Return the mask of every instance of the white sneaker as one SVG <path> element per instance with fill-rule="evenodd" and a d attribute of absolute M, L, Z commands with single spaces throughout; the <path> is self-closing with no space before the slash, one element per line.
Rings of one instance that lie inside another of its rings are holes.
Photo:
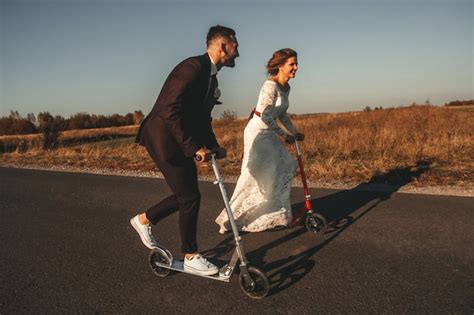
<path fill-rule="evenodd" d="M 150 249 L 156 248 L 158 245 L 152 233 L 150 224 L 141 224 L 139 221 L 139 215 L 137 215 L 130 219 L 130 222 L 132 226 L 137 232 L 139 234 L 140 238 L 144 245 Z"/>
<path fill-rule="evenodd" d="M 218 268 L 214 265 L 206 260 L 203 256 L 199 254 L 195 254 L 191 259 L 184 259 L 184 270 L 190 272 L 201 275 L 213 275 L 218 273 Z"/>

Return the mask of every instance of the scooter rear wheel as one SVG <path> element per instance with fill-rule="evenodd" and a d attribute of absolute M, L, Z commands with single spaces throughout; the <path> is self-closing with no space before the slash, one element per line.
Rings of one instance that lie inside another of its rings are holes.
<path fill-rule="evenodd" d="M 158 248 L 155 248 L 150 252 L 149 257 L 149 263 L 152 270 L 154 274 L 161 277 L 165 277 L 170 273 L 170 269 L 164 268 L 158 264 L 171 266 L 172 263 L 170 257 L 162 250 Z"/>
<path fill-rule="evenodd" d="M 239 278 L 240 286 L 244 293 L 251 298 L 256 299 L 262 299 L 268 294 L 269 290 L 269 281 L 267 277 L 264 272 L 257 268 L 251 266 L 246 269 L 251 279 L 251 283 L 247 283 L 247 282 L 243 273 L 241 273 Z"/>
<path fill-rule="evenodd" d="M 328 227 L 326 220 L 322 215 L 312 212 L 314 213 L 308 213 L 306 214 L 305 225 L 308 231 L 315 233 L 324 234 L 326 231 Z"/>

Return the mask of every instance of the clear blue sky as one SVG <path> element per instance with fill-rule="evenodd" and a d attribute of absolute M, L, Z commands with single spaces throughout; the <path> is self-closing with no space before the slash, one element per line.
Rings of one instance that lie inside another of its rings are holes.
<path fill-rule="evenodd" d="M 291 80 L 290 113 L 336 112 L 360 110 L 367 106 L 390 107 L 424 102 L 428 97 L 433 104 L 442 104 L 451 100 L 473 99 L 473 0 L 458 0 L 292 1 L 231 1 L 227 0 L 211 1 L 189 0 L 176 1 L 128 0 L 34 0 L 26 1 L 0 0 L 0 57 L 1 117 L 16 109 L 23 115 L 45 111 L 66 116 L 80 112 L 103 114 L 126 113 L 140 108 L 146 115 L 151 108 L 169 71 L 182 59 L 205 52 L 205 36 L 210 25 L 220 24 L 234 28 L 241 46 L 235 69 L 225 68 L 219 74 L 223 105 L 213 114 L 217 118 L 224 109 L 234 110 L 240 117 L 246 115 L 256 102 L 259 90 L 265 78 L 265 63 L 275 50 L 289 46 L 298 52 L 300 69 L 295 80 Z"/>

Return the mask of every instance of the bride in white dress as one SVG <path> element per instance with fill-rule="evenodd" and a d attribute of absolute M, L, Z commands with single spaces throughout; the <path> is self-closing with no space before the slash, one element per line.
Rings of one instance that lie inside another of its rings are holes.
<path fill-rule="evenodd" d="M 290 196 L 291 183 L 295 174 L 297 164 L 278 137 L 282 138 L 288 143 L 293 143 L 295 139 L 300 141 L 304 139 L 304 135 L 298 132 L 289 119 L 287 113 L 289 102 L 288 98 L 290 90 L 288 83 L 290 78 L 294 78 L 298 68 L 297 54 L 294 50 L 287 48 L 276 51 L 267 64 L 268 78 L 264 83 L 261 89 L 256 107 L 244 131 L 244 152 L 241 170 L 230 204 L 239 230 L 250 232 L 258 232 L 277 227 L 289 225 L 292 219 Z M 230 229 L 228 218 L 224 208 L 215 221 L 220 227 L 219 233 L 223 234 Z M 277 118 L 285 128 L 280 127 L 276 122 Z"/>

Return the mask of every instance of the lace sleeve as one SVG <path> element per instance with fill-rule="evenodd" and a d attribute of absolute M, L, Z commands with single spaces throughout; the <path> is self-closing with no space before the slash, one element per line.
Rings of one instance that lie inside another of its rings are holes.
<path fill-rule="evenodd" d="M 277 97 L 277 92 L 275 84 L 269 84 L 267 81 L 262 88 L 261 93 L 261 100 L 260 104 L 262 109 L 261 116 L 262 121 L 268 126 L 276 132 L 280 136 L 285 138 L 286 134 L 278 125 L 275 121 L 274 115 L 275 109 L 275 105 Z"/>
<path fill-rule="evenodd" d="M 294 126 L 288 116 L 286 112 L 283 112 L 279 117 L 279 118 L 281 122 L 293 135 L 297 133 L 298 131 Z"/>

